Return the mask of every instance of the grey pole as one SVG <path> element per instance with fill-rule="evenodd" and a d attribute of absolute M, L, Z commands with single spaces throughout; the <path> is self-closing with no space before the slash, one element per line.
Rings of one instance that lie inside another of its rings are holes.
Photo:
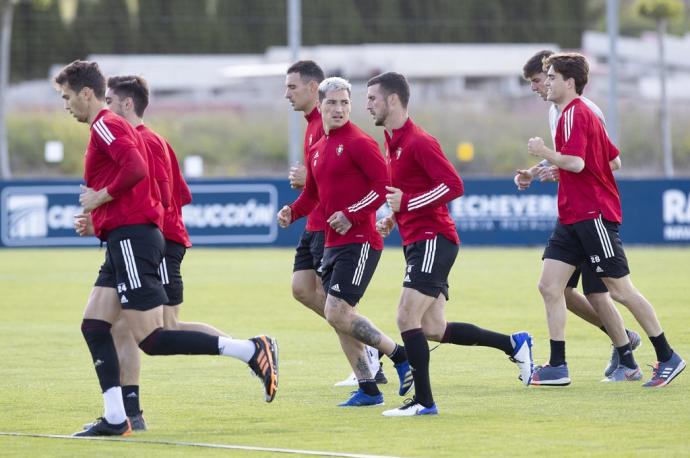
<path fill-rule="evenodd" d="M 666 67 L 665 48 L 665 38 L 667 26 L 667 19 L 659 19 L 657 22 L 657 28 L 659 55 L 660 89 L 661 89 L 660 98 L 660 119 L 663 155 L 664 173 L 666 177 L 673 177 L 674 171 L 672 154 L 671 131 L 669 117 L 669 110 L 668 105 Z"/>
<path fill-rule="evenodd" d="M 296 62 L 299 58 L 299 53 L 301 46 L 301 0 L 288 0 L 288 45 L 290 52 L 291 62 Z M 302 158 L 301 144 L 300 139 L 301 127 L 300 129 L 301 122 L 299 113 L 290 109 L 288 123 L 288 166 L 293 166 L 300 162 Z"/>
<path fill-rule="evenodd" d="M 13 11 L 14 5 L 12 0 L 8 0 L 0 4 L 1 11 L 0 26 L 0 179 L 10 179 L 11 175 L 7 137 L 6 122 L 6 96 L 9 86 L 10 47 Z"/>
<path fill-rule="evenodd" d="M 607 124 L 607 131 L 614 144 L 618 144 L 619 134 L 618 90 L 618 63 L 617 40 L 619 32 L 619 0 L 607 0 L 607 25 L 609 40 L 609 60 L 608 103 L 608 113 L 606 114 Z"/>

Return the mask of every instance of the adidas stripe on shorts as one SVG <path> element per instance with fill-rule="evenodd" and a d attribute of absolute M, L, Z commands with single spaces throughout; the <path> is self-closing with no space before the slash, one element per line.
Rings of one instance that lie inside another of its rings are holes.
<path fill-rule="evenodd" d="M 363 244 L 350 244 L 341 246 L 325 248 L 322 264 L 322 283 L 326 294 L 334 296 L 344 300 L 355 307 L 363 296 L 375 270 L 381 256 L 381 250 L 372 249 L 369 243 Z"/>
<path fill-rule="evenodd" d="M 165 247 L 165 241 L 161 232 L 155 225 L 142 224 L 122 226 L 112 231 L 108 235 L 105 261 L 101 267 L 96 281 L 95 286 L 116 288 L 122 308 L 146 311 L 168 302 L 168 298 L 160 278 L 160 265 L 163 259 Z"/>
<path fill-rule="evenodd" d="M 439 233 L 433 239 L 417 241 L 403 247 L 406 264 L 403 282 L 403 287 L 414 289 L 425 295 L 438 298 L 441 293 L 449 300 L 448 287 L 448 277 L 459 251 L 459 246 Z"/>
<path fill-rule="evenodd" d="M 568 225 L 564 225 L 558 222 L 546 246 L 542 259 L 555 259 L 578 267 L 583 261 L 588 264 L 597 277 L 622 278 L 630 273 L 627 260 L 619 233 L 619 227 L 617 223 L 606 220 L 600 216 L 594 219 L 582 221 Z"/>

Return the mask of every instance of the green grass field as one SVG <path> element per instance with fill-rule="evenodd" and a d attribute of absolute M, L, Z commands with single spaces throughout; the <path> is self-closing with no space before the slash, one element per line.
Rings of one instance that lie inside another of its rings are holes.
<path fill-rule="evenodd" d="M 280 386 L 274 403 L 263 403 L 262 388 L 243 363 L 222 357 L 143 357 L 141 396 L 150 431 L 129 437 L 134 441 L 176 441 L 410 457 L 505 456 L 512 455 L 567 456 L 690 456 L 690 373 L 684 373 L 666 389 L 643 390 L 640 383 L 600 384 L 610 353 L 610 343 L 601 331 L 569 314 L 567 353 L 573 384 L 565 388 L 523 387 L 517 380 L 518 369 L 501 353 L 493 349 L 445 345 L 432 352 L 431 375 L 439 417 L 383 418 L 380 407 L 345 409 L 334 406 L 349 395 L 349 390 L 332 386 L 350 372 L 331 328 L 292 299 L 289 290 L 293 250 L 250 250 L 192 249 L 183 266 L 186 288 L 182 319 L 208 322 L 239 338 L 266 332 L 278 338 L 280 346 Z M 68 435 L 102 413 L 100 390 L 79 328 L 82 310 L 104 253 L 98 249 L 44 250 L 0 250 L 0 432 Z M 469 322 L 506 333 L 526 329 L 534 335 L 536 362 L 548 359 L 548 339 L 543 308 L 536 286 L 540 268 L 540 248 L 526 249 L 463 249 L 452 273 L 448 320 Z M 689 308 L 690 248 L 629 248 L 628 254 L 636 285 L 654 305 L 671 344 L 686 360 L 690 357 Z M 0 456 L 276 456 L 275 452 L 226 450 L 148 443 L 100 442 L 0 435 Z M 402 257 L 399 249 L 386 250 L 360 309 L 399 342 L 394 318 L 402 275 Z M 397 378 L 389 360 L 383 364 L 391 383 L 383 387 L 387 408 L 398 405 Z M 646 338 L 636 355 L 647 380 L 655 357 L 651 345 Z M 629 328 L 642 331 L 627 310 L 621 310 Z"/>

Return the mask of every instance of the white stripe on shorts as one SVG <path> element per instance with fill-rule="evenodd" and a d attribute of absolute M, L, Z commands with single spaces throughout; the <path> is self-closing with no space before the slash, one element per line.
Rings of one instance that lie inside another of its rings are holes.
<path fill-rule="evenodd" d="M 358 265 L 353 276 L 352 283 L 354 285 L 359 285 L 361 281 L 366 265 L 366 260 L 367 262 L 370 245 L 368 242 L 363 244 L 361 248 L 360 257 L 358 261 Z"/>
<path fill-rule="evenodd" d="M 165 284 L 169 284 L 169 280 L 167 268 L 167 265 L 165 257 L 164 257 L 159 267 L 159 271 L 162 284 L 167 285 Z"/>
<path fill-rule="evenodd" d="M 120 245 L 123 255 L 125 263 L 125 266 L 129 280 L 131 289 L 135 289 L 141 287 L 141 283 L 135 261 L 132 248 L 130 239 L 125 239 L 120 241 Z"/>
<path fill-rule="evenodd" d="M 604 258 L 609 258 L 614 257 L 614 253 L 608 232 L 604 225 L 600 215 L 597 219 L 594 220 L 595 225 L 600 241 L 604 254 Z"/>
<path fill-rule="evenodd" d="M 436 238 L 430 240 L 426 240 L 425 247 L 425 252 L 421 272 L 426 273 L 432 273 L 433 265 L 435 258 L 437 236 Z"/>

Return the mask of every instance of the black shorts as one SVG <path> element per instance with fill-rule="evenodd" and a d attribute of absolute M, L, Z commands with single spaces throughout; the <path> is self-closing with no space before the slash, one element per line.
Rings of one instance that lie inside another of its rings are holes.
<path fill-rule="evenodd" d="M 567 287 L 577 288 L 580 276 L 582 274 L 582 289 L 584 294 L 587 295 L 595 293 L 607 293 L 608 291 L 606 286 L 600 278 L 598 278 L 588 263 L 582 263 L 573 274 L 568 282 Z"/>
<path fill-rule="evenodd" d="M 599 217 L 595 219 L 583 221 L 568 225 L 564 225 L 558 222 L 547 244 L 542 258 L 555 259 L 577 267 L 585 261 L 597 277 L 622 278 L 630 273 L 627 261 L 618 230 L 618 224 Z"/>
<path fill-rule="evenodd" d="M 321 276 L 321 264 L 324 252 L 324 244 L 325 240 L 324 231 L 308 231 L 304 230 L 296 250 L 294 262 L 293 272 L 304 270 L 315 270 L 317 275 Z"/>
<path fill-rule="evenodd" d="M 381 256 L 381 251 L 372 249 L 369 243 L 355 244 L 326 248 L 324 254 L 322 265 L 322 282 L 326 295 L 331 295 L 344 300 L 352 306 L 356 306 L 362 297 L 372 277 Z"/>
<path fill-rule="evenodd" d="M 182 244 L 166 239 L 165 242 L 166 246 L 164 259 L 160 265 L 159 271 L 161 280 L 169 300 L 164 305 L 175 306 L 183 303 L 183 282 L 181 274 L 181 264 L 186 252 L 186 247 Z"/>
<path fill-rule="evenodd" d="M 458 254 L 459 246 L 440 234 L 429 240 L 421 240 L 403 247 L 406 264 L 406 269 L 403 283 L 403 287 L 414 289 L 425 295 L 438 298 L 441 293 L 448 299 L 448 276 Z"/>
<path fill-rule="evenodd" d="M 159 229 L 153 225 L 129 225 L 120 227 L 110 232 L 107 239 L 107 247 L 105 261 L 101 267 L 96 281 L 95 286 L 116 288 L 122 308 L 146 311 L 168 302 L 168 298 L 159 276 L 159 268 L 164 255 L 165 241 Z"/>

